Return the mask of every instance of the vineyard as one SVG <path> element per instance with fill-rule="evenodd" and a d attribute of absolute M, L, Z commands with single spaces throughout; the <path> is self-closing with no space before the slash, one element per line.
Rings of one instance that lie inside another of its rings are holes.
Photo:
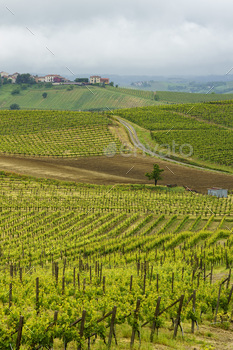
<path fill-rule="evenodd" d="M 232 107 L 233 101 L 229 100 L 230 101 L 221 101 L 198 104 L 196 104 L 194 108 L 193 105 L 189 104 L 183 105 L 184 104 L 172 106 L 170 110 L 169 106 L 166 106 L 166 109 L 175 112 L 182 113 L 186 115 L 190 115 L 193 117 L 199 118 L 204 121 L 205 121 L 226 127 L 231 128 L 233 127 L 233 111 Z"/>
<path fill-rule="evenodd" d="M 135 185 L 110 187 L 57 182 L 10 175 L 2 172 L 0 194 L 1 205 L 0 230 L 1 237 L 0 250 L 1 265 L 0 270 L 0 349 L 78 349 L 99 349 L 108 348 L 117 341 L 121 349 L 137 348 L 139 339 L 143 344 L 147 333 L 152 344 L 157 344 L 164 329 L 174 326 L 167 337 L 172 338 L 183 333 L 185 339 L 188 333 L 195 332 L 206 323 L 229 325 L 232 307 L 231 267 L 233 262 L 232 246 L 233 242 L 233 198 L 219 199 L 177 189 L 168 189 L 164 187 L 140 186 Z M 124 348 L 121 342 L 121 334 L 126 330 Z M 103 347 L 106 340 L 108 346 Z"/>
<path fill-rule="evenodd" d="M 167 105 L 177 103 L 196 103 L 212 101 L 219 101 L 232 100 L 233 94 L 202 94 L 177 92 L 159 91 L 155 92 L 121 87 L 115 87 L 107 86 L 103 88 L 95 86 L 74 86 L 72 90 L 67 86 L 57 86 L 49 87 L 37 85 L 29 87 L 20 90 L 19 94 L 11 95 L 12 91 L 14 90 L 14 86 L 8 85 L 0 87 L 0 110 L 9 109 L 11 104 L 17 103 L 21 109 L 46 110 L 51 110 L 92 111 L 101 110 L 116 109 L 160 105 Z M 47 97 L 43 98 L 41 94 L 47 92 Z"/>
<path fill-rule="evenodd" d="M 0 87 L 0 109 L 9 109 L 11 104 L 18 103 L 21 109 L 59 110 L 71 110 L 75 111 L 84 110 L 103 110 L 121 108 L 142 107 L 140 106 L 154 105 L 155 101 L 152 99 L 147 97 L 148 94 L 133 94 L 135 93 L 128 94 L 127 91 L 114 88 L 102 88 L 94 86 L 87 87 L 77 86 L 70 90 L 69 90 L 67 86 L 54 86 L 50 88 L 42 87 L 32 87 L 25 90 L 20 90 L 20 93 L 16 95 L 11 94 L 13 87 Z M 47 92 L 47 99 L 42 97 L 43 92 Z"/>
<path fill-rule="evenodd" d="M 198 103 L 214 101 L 219 101 L 232 100 L 233 96 L 233 94 L 212 94 L 210 93 L 206 94 L 195 93 L 177 92 L 161 91 L 157 91 L 157 95 L 159 96 L 159 101 L 161 104 L 166 103 L 170 104 L 172 103 L 176 104 L 179 103 L 183 104 L 184 103 Z"/>
<path fill-rule="evenodd" d="M 154 100 L 155 98 L 155 92 L 151 91 L 140 90 L 138 89 L 134 89 L 119 87 L 117 89 L 109 86 L 110 87 L 106 87 L 111 91 L 113 91 L 113 90 L 118 93 L 122 93 L 127 94 L 132 96 L 136 96 L 142 98 L 148 99 L 150 100 Z"/>
<path fill-rule="evenodd" d="M 108 127 L 112 124 L 110 119 L 105 116 L 95 113 L 86 112 L 32 111 L 0 111 L 0 132 L 1 136 L 0 143 L 0 153 L 6 154 L 29 155 L 60 157 L 76 157 L 102 155 L 105 149 L 113 142 L 119 150 L 121 142 L 113 136 Z"/>
<path fill-rule="evenodd" d="M 118 110 L 116 114 L 146 129 L 150 130 L 150 137 L 154 142 L 154 146 L 160 145 L 168 146 L 177 154 L 180 152 L 174 148 L 174 143 L 179 145 L 189 144 L 192 148 L 192 159 L 199 161 L 208 162 L 212 164 L 227 166 L 232 168 L 233 150 L 233 145 L 232 141 L 233 137 L 232 124 L 233 119 L 232 112 L 232 100 L 225 102 L 216 102 L 191 105 L 187 104 L 180 105 L 148 107 L 131 109 Z"/>

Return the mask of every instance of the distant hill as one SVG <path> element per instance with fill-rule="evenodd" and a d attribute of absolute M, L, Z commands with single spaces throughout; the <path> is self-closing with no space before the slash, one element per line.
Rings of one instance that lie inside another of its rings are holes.
<path fill-rule="evenodd" d="M 162 80 L 141 80 L 132 82 L 130 85 L 131 88 L 140 89 L 138 90 L 155 91 L 159 90 L 162 91 L 179 92 L 196 93 L 201 93 L 206 94 L 210 92 L 221 94 L 233 93 L 233 81 L 227 81 L 229 82 L 221 81 L 192 81 L 180 79 L 174 79 Z"/>

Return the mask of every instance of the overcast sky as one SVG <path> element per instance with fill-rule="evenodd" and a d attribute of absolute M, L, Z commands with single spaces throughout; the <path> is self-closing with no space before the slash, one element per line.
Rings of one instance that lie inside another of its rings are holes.
<path fill-rule="evenodd" d="M 70 74 L 69 69 L 76 75 L 87 72 L 93 74 L 101 73 L 131 75 L 194 75 L 225 74 L 233 67 L 233 4 L 232 0 L 158 0 L 85 0 L 81 1 L 73 0 L 0 0 L 0 70 L 9 72 L 54 73 Z"/>

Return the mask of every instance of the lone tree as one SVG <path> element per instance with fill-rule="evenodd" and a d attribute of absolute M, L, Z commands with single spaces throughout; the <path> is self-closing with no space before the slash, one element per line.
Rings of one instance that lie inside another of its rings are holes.
<path fill-rule="evenodd" d="M 146 173 L 145 176 L 147 176 L 149 180 L 153 180 L 153 178 L 155 182 L 155 186 L 157 185 L 157 181 L 162 179 L 161 174 L 164 170 L 165 169 L 160 169 L 158 164 L 154 164 L 153 166 L 154 168 L 152 172 L 150 173 Z"/>
<path fill-rule="evenodd" d="M 47 98 L 47 93 L 45 91 L 42 95 L 42 96 L 44 99 Z"/>
<path fill-rule="evenodd" d="M 18 104 L 14 103 L 10 105 L 10 109 L 13 110 L 19 110 L 20 108 L 20 106 Z"/>

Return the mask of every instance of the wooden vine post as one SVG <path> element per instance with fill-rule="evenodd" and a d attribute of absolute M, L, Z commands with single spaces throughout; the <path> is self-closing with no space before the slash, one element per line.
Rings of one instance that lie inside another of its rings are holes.
<path fill-rule="evenodd" d="M 13 286 L 12 288 L 12 283 L 10 283 L 9 288 L 9 310 L 11 308 L 12 302 L 12 290 Z"/>
<path fill-rule="evenodd" d="M 108 349 L 110 349 L 112 340 L 112 335 L 114 335 L 115 334 L 114 327 L 116 316 L 117 307 L 115 305 L 112 312 L 112 316 L 110 325 L 110 329 L 108 341 Z"/>
<path fill-rule="evenodd" d="M 193 293 L 193 298 L 192 296 L 193 300 L 193 314 L 195 313 L 196 301 L 196 290 L 194 290 Z M 191 332 L 194 333 L 195 321 L 196 320 L 192 319 Z"/>
<path fill-rule="evenodd" d="M 36 280 L 36 306 L 37 316 L 39 313 L 39 277 L 37 277 Z"/>
<path fill-rule="evenodd" d="M 143 294 L 145 294 L 146 286 L 146 274 L 144 274 L 143 285 Z"/>
<path fill-rule="evenodd" d="M 176 338 L 178 329 L 178 326 L 180 326 L 180 320 L 182 308 L 184 299 L 184 295 L 181 295 L 180 301 L 177 314 L 177 317 L 175 321 L 174 333 L 173 337 Z"/>
<path fill-rule="evenodd" d="M 134 312 L 134 323 L 135 323 L 133 326 L 131 339 L 130 346 L 132 348 L 134 344 L 135 336 L 137 330 L 139 334 L 139 340 L 140 338 L 140 332 L 138 330 L 136 325 L 138 320 L 140 305 L 140 299 L 138 299 L 137 302 L 136 306 L 136 310 Z"/>
<path fill-rule="evenodd" d="M 159 311 L 161 299 L 160 295 L 157 300 L 157 303 L 155 312 L 154 319 L 151 330 L 150 341 L 153 342 L 154 335 L 156 326 L 156 321 L 159 315 Z M 157 329 L 157 336 L 158 334 L 158 327 Z"/>
<path fill-rule="evenodd" d="M 219 287 L 219 290 L 217 304 L 215 313 L 214 322 L 215 324 L 217 320 L 217 316 L 220 302 L 221 289 L 224 284 L 224 283 L 228 281 L 230 277 L 230 275 L 222 282 L 221 283 Z"/>
<path fill-rule="evenodd" d="M 232 296 L 233 290 L 233 285 L 232 285 L 228 298 L 228 306 L 229 304 Z"/>
<path fill-rule="evenodd" d="M 130 282 L 130 291 L 132 291 L 133 279 L 133 275 L 131 275 Z"/>
<path fill-rule="evenodd" d="M 16 346 L 16 350 L 19 350 L 20 348 L 21 341 L 22 335 L 22 331 L 23 327 L 24 317 L 22 316 L 20 316 L 19 323 L 18 331 L 17 335 Z"/>
<path fill-rule="evenodd" d="M 82 315 L 81 323 L 80 328 L 80 340 L 78 346 L 78 350 L 81 350 L 82 348 L 82 339 L 84 335 L 84 330 L 86 315 L 86 310 L 83 310 Z"/>

